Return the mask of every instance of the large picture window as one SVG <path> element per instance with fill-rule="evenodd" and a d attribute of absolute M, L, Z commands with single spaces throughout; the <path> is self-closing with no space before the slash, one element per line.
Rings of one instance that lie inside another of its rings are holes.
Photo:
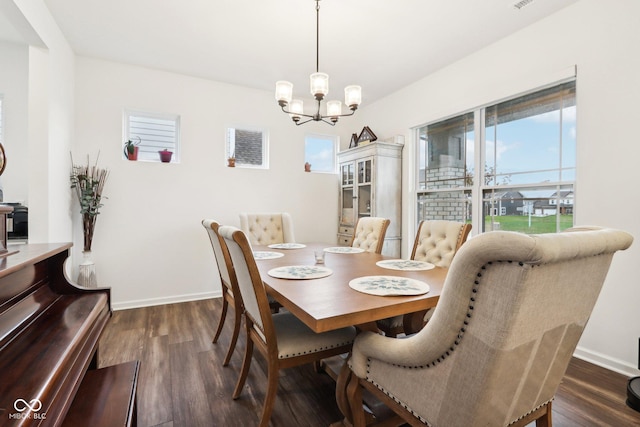
<path fill-rule="evenodd" d="M 560 231 L 573 226 L 576 159 L 575 121 L 576 117 L 575 85 L 572 81 L 422 127 L 417 130 L 419 148 L 417 199 L 417 220 L 444 219 L 473 223 L 473 228 L 478 232 L 502 229 L 534 234 Z"/>

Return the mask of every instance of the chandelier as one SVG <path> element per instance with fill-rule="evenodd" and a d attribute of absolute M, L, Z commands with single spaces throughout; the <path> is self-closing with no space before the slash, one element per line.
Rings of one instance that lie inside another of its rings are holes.
<path fill-rule="evenodd" d="M 328 92 L 328 82 L 329 78 L 328 74 L 319 72 L 319 0 L 315 0 L 316 4 L 316 72 L 310 75 L 310 92 L 315 98 L 317 105 L 317 109 L 315 114 L 305 114 L 303 108 L 303 101 L 299 99 L 292 99 L 293 91 L 293 84 L 287 81 L 280 81 L 276 82 L 276 86 L 275 97 L 283 112 L 288 113 L 297 126 L 312 121 L 322 121 L 333 126 L 337 122 L 339 117 L 349 116 L 353 115 L 361 102 L 361 87 L 356 85 L 350 85 L 345 88 L 345 103 L 351 112 L 342 115 L 342 103 L 338 100 L 334 100 L 326 102 L 326 115 L 321 115 L 321 103 Z M 300 121 L 303 116 L 306 120 Z"/>

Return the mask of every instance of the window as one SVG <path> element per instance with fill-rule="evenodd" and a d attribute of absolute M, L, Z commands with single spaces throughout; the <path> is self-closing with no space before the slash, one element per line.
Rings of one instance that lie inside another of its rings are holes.
<path fill-rule="evenodd" d="M 227 128 L 226 158 L 235 158 L 235 163 L 236 167 L 268 168 L 268 140 L 267 133 L 260 129 L 234 128 Z"/>
<path fill-rule="evenodd" d="M 173 152 L 172 162 L 178 162 L 180 157 L 179 152 L 180 117 L 178 115 L 162 114 L 157 114 L 141 112 L 125 111 L 124 116 L 124 141 L 131 140 L 137 143 L 138 147 L 138 160 L 160 162 L 160 157 L 158 152 L 166 149 Z"/>
<path fill-rule="evenodd" d="M 561 231 L 573 225 L 573 194 L 576 164 L 575 120 L 576 116 L 575 85 L 573 81 L 484 108 L 417 129 L 419 149 L 417 205 L 418 221 L 426 219 L 446 219 L 473 223 L 474 229 L 480 232 L 500 229 L 531 233 L 545 233 Z"/>
<path fill-rule="evenodd" d="M 315 172 L 336 173 L 336 149 L 338 142 L 337 137 L 325 135 L 310 134 L 305 137 L 305 163 L 309 163 L 311 166 L 311 171 Z"/>

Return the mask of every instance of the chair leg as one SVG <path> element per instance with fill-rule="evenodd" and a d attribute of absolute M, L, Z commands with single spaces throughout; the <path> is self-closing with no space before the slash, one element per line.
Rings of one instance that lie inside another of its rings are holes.
<path fill-rule="evenodd" d="M 235 309 L 234 312 L 234 327 L 232 336 L 229 348 L 226 356 L 223 362 L 223 366 L 228 366 L 229 363 L 235 348 L 241 327 L 241 314 L 239 310 Z"/>
<path fill-rule="evenodd" d="M 536 420 L 536 427 L 552 427 L 552 402 L 548 402 L 546 406 L 546 413 L 542 416 Z"/>
<path fill-rule="evenodd" d="M 276 362 L 270 361 L 268 363 L 268 381 L 266 394 L 260 423 L 260 427 L 268 427 L 274 403 L 276 398 L 279 379 L 279 370 Z"/>
<path fill-rule="evenodd" d="M 244 358 L 240 374 L 232 397 L 234 400 L 239 397 L 247 377 L 251 363 L 252 356 L 253 350 L 253 341 L 248 336 L 247 340 Z"/>
<path fill-rule="evenodd" d="M 216 343 L 220 335 L 223 328 L 228 306 L 229 305 L 227 300 L 223 297 L 222 309 L 218 326 L 216 332 L 212 341 L 214 343 Z"/>
<path fill-rule="evenodd" d="M 347 395 L 351 412 L 351 422 L 354 427 L 366 427 L 366 419 L 363 404 L 362 393 L 362 389 L 356 376 L 353 373 L 347 386 Z"/>

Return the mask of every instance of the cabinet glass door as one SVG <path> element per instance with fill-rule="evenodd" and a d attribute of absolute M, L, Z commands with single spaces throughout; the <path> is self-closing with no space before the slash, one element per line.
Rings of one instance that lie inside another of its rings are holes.
<path fill-rule="evenodd" d="M 355 167 L 353 163 L 351 163 L 347 164 L 341 165 L 342 181 L 342 185 L 353 185 L 354 181 L 354 169 Z"/>
<path fill-rule="evenodd" d="M 357 188 L 358 217 L 372 216 L 372 189 L 371 185 L 372 181 L 372 158 L 368 158 L 357 161 L 357 171 L 358 175 Z"/>
<path fill-rule="evenodd" d="M 354 195 L 355 164 L 354 162 L 341 165 L 341 213 L 340 224 L 353 225 L 354 223 L 354 201 L 355 193 Z"/>
<path fill-rule="evenodd" d="M 362 160 L 357 162 L 358 174 L 358 184 L 370 183 L 372 178 L 371 176 L 372 172 L 372 159 Z"/>

